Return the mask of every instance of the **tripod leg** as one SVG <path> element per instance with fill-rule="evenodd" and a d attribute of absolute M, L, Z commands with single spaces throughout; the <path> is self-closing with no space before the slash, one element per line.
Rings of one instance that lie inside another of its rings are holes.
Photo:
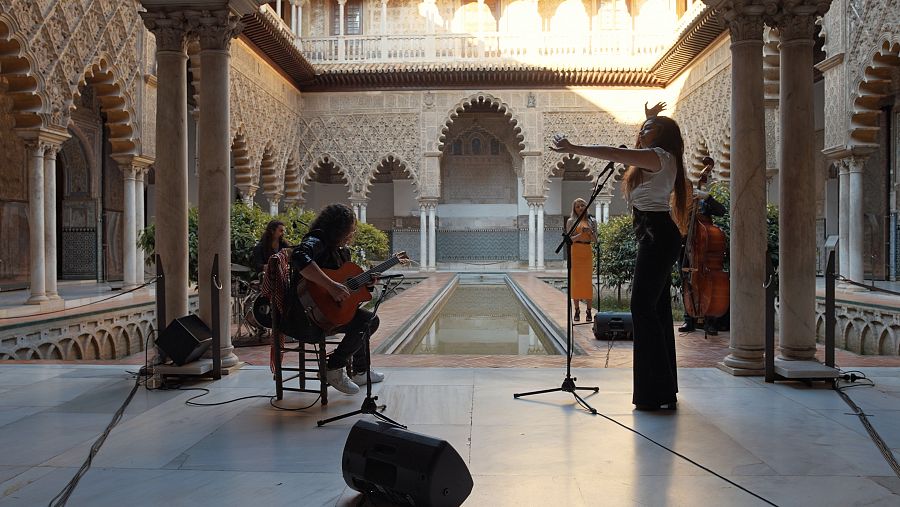
<path fill-rule="evenodd" d="M 356 410 L 351 412 L 330 418 L 323 420 L 318 421 L 316 425 L 320 427 L 326 424 L 339 420 L 349 417 L 364 413 L 362 410 Z"/>
<path fill-rule="evenodd" d="M 597 410 L 592 407 L 580 396 L 575 392 L 572 392 L 573 395 L 580 404 L 587 409 L 593 414 L 595 415 L 597 414 Z M 578 389 L 591 389 L 589 388 L 575 388 Z"/>
<path fill-rule="evenodd" d="M 596 393 L 599 392 L 599 387 L 576 387 L 573 389 L 578 390 L 587 390 L 592 391 Z"/>
<path fill-rule="evenodd" d="M 523 396 L 527 396 L 546 393 L 563 391 L 561 388 L 552 388 L 549 389 L 534 391 L 523 393 L 515 393 L 513 398 L 518 398 Z"/>
<path fill-rule="evenodd" d="M 403 429 L 407 429 L 407 426 L 400 424 L 381 413 L 379 412 L 375 412 L 371 414 L 377 418 L 398 427 Z"/>

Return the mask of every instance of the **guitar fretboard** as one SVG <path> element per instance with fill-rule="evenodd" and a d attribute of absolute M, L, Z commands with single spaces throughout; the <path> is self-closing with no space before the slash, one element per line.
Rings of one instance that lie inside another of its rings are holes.
<path fill-rule="evenodd" d="M 393 256 L 392 258 L 358 275 L 347 279 L 345 284 L 350 290 L 354 291 L 363 286 L 371 283 L 373 279 L 372 273 L 378 273 L 380 274 L 400 262 L 399 258 Z"/>

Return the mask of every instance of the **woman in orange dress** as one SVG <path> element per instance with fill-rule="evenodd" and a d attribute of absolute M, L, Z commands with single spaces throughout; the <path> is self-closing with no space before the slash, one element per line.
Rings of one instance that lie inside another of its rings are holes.
<path fill-rule="evenodd" d="M 570 236 L 572 241 L 571 250 L 571 295 L 574 307 L 574 322 L 580 322 L 580 310 L 579 301 L 584 301 L 586 308 L 586 322 L 590 322 L 592 318 L 592 309 L 593 291 L 591 282 L 592 266 L 592 244 L 597 241 L 597 222 L 590 214 L 585 214 L 581 221 Z M 587 205 L 584 199 L 578 198 L 573 201 L 571 214 L 566 224 L 566 230 L 570 230 Z"/>

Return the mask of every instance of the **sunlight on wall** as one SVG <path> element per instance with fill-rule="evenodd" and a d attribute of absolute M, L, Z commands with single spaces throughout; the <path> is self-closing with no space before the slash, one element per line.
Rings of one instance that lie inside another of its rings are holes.
<path fill-rule="evenodd" d="M 550 21 L 550 31 L 553 33 L 559 33 L 578 34 L 590 32 L 590 17 L 581 0 L 566 0 L 559 5 Z"/>

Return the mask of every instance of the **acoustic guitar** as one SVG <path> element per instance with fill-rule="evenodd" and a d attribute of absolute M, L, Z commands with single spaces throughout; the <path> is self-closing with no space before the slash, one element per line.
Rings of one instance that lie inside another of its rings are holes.
<path fill-rule="evenodd" d="M 384 262 L 365 271 L 359 266 L 352 262 L 346 262 L 338 269 L 321 269 L 329 278 L 346 286 L 350 293 L 349 297 L 340 302 L 334 300 L 327 289 L 315 283 L 301 279 L 297 286 L 297 296 L 311 321 L 327 333 L 331 333 L 335 329 L 348 323 L 352 320 L 359 305 L 373 298 L 368 288 L 377 275 L 397 264 L 409 262 L 409 257 L 402 250 Z"/>

